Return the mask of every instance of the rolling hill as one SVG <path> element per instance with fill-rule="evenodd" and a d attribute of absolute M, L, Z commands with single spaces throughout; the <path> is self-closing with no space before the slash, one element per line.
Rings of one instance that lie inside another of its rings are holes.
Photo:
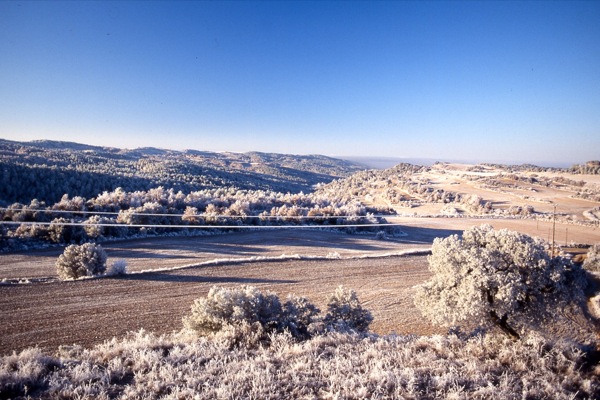
<path fill-rule="evenodd" d="M 159 186 L 187 192 L 195 190 L 231 187 L 240 189 L 269 190 L 295 193 L 312 190 L 313 185 L 349 175 L 364 168 L 360 164 L 319 155 L 291 155 L 254 152 L 248 153 L 221 153 L 192 150 L 178 151 L 153 148 L 123 149 L 95 146 L 69 142 L 47 141 L 19 142 L 0 139 L 0 201 L 9 204 L 13 202 L 28 202 L 33 198 L 50 203 L 56 202 L 66 193 L 73 196 L 91 197 L 120 187 L 127 191 L 146 190 Z"/>

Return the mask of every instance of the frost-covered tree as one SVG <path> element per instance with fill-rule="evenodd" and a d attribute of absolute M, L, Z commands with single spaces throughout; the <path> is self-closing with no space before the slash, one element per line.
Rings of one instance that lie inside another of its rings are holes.
<path fill-rule="evenodd" d="M 102 224 L 102 217 L 98 215 L 91 215 L 88 219 L 84 221 L 84 228 L 86 235 L 90 238 L 96 239 L 102 235 L 103 231 L 103 227 L 98 224 Z"/>
<path fill-rule="evenodd" d="M 422 313 L 434 323 L 449 326 L 461 325 L 471 328 L 479 326 L 485 328 L 496 327 L 512 337 L 519 338 L 524 331 L 540 327 L 545 319 L 555 317 L 560 309 L 584 298 L 583 289 L 586 283 L 584 270 L 561 257 L 551 258 L 542 242 L 523 234 L 506 230 L 494 230 L 489 224 L 464 231 L 462 238 L 456 235 L 434 241 L 428 267 L 433 274 L 430 280 L 417 287 L 415 303 Z"/>
<path fill-rule="evenodd" d="M 75 220 L 60 217 L 53 219 L 47 229 L 49 240 L 55 243 L 81 243 L 85 239 L 86 233 L 83 227 L 74 224 Z"/>
<path fill-rule="evenodd" d="M 92 243 L 86 243 L 82 245 L 71 245 L 65 248 L 63 254 L 59 256 L 56 265 L 58 275 L 61 280 L 76 279 L 86 276 L 92 276 L 99 275 L 105 272 L 107 256 L 103 248 L 99 245 Z"/>
<path fill-rule="evenodd" d="M 199 224 L 204 222 L 203 218 L 198 214 L 198 208 L 194 207 L 187 206 L 184 211 L 182 218 L 182 222 L 193 225 Z"/>

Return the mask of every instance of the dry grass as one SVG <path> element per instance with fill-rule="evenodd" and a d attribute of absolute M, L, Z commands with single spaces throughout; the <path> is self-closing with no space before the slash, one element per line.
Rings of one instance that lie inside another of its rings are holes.
<path fill-rule="evenodd" d="M 54 356 L 48 356 L 34 349 L 0 358 L 0 392 L 4 397 L 21 398 L 90 399 L 222 399 L 245 398 L 278 399 L 396 399 L 400 398 L 423 399 L 591 399 L 600 396 L 599 369 L 587 363 L 584 353 L 575 346 L 562 342 L 552 343 L 534 335 L 517 342 L 491 335 L 460 337 L 455 335 L 426 337 L 406 336 L 380 337 L 333 333 L 298 343 L 285 334 L 273 335 L 270 346 L 232 348 L 217 338 L 210 340 L 182 334 L 158 336 L 141 331 L 124 339 L 112 340 L 88 350 L 76 346 L 63 348 Z"/>

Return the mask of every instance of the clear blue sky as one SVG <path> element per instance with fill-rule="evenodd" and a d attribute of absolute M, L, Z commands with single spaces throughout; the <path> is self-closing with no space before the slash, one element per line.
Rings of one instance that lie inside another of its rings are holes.
<path fill-rule="evenodd" d="M 31 2 L 1 1 L 0 6 L 0 138 L 15 140 L 53 139 L 129 148 L 146 146 L 217 151 L 256 151 L 343 156 L 413 157 L 486 161 L 571 163 L 600 158 L 600 2 L 311 2 Z"/>

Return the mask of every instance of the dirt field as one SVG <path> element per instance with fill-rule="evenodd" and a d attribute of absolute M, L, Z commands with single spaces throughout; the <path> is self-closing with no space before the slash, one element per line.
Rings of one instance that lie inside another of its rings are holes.
<path fill-rule="evenodd" d="M 246 232 L 233 234 L 189 238 L 162 238 L 131 240 L 104 244 L 110 259 L 121 258 L 127 260 L 131 272 L 179 267 L 217 259 L 226 260 L 220 265 L 209 265 L 152 273 L 134 273 L 122 278 L 95 279 L 71 282 L 57 282 L 54 264 L 62 249 L 51 249 L 0 255 L 0 278 L 11 280 L 26 278 L 33 279 L 34 283 L 0 285 L 0 353 L 5 354 L 31 346 L 54 348 L 60 345 L 78 343 L 88 346 L 141 328 L 158 332 L 168 332 L 181 329 L 181 317 L 188 312 L 194 299 L 205 295 L 213 285 L 231 285 L 248 284 L 274 291 L 283 297 L 290 293 L 305 296 L 324 309 L 326 296 L 341 284 L 355 289 L 366 307 L 374 313 L 375 321 L 372 327 L 376 332 L 429 333 L 437 330 L 423 322 L 412 304 L 413 286 L 429 277 L 425 256 L 362 259 L 300 260 L 239 263 L 254 257 L 273 257 L 288 255 L 343 257 L 380 256 L 405 250 L 428 249 L 434 237 L 452 234 L 452 230 L 428 229 L 407 226 L 406 236 L 397 240 L 378 241 L 371 236 L 350 235 L 327 231 L 311 230 Z"/>
<path fill-rule="evenodd" d="M 351 235 L 321 230 L 279 230 L 229 233 L 223 235 L 192 237 L 168 237 L 126 240 L 101 244 L 109 256 L 108 264 L 117 259 L 126 259 L 129 272 L 179 267 L 214 260 L 239 260 L 287 255 L 349 257 L 366 254 L 373 255 L 387 254 L 409 249 L 427 249 L 435 237 L 448 235 L 454 231 L 431 229 L 423 230 L 417 227 L 407 227 L 406 237 L 395 240 L 375 240 L 373 235 Z M 7 254 L 0 254 L 0 280 L 5 279 L 9 280 L 28 279 L 47 281 L 57 279 L 55 263 L 63 248 L 56 248 Z"/>
<path fill-rule="evenodd" d="M 538 221 L 531 219 L 499 219 L 477 218 L 422 218 L 400 217 L 387 217 L 390 222 L 403 225 L 403 230 L 409 232 L 411 228 L 420 228 L 424 230 L 438 231 L 441 232 L 448 231 L 461 232 L 470 227 L 485 224 L 490 224 L 496 229 L 507 229 L 516 231 L 551 242 L 552 238 L 553 225 L 551 221 Z M 600 243 L 600 228 L 559 222 L 555 223 L 555 242 L 557 246 L 562 246 L 570 244 L 572 242 L 591 245 L 596 243 Z"/>
<path fill-rule="evenodd" d="M 229 286 L 247 284 L 274 291 L 283 297 L 290 293 L 308 297 L 320 307 L 324 309 L 326 296 L 341 284 L 356 290 L 365 307 L 372 311 L 375 318 L 372 328 L 377 333 L 424 333 L 441 332 L 423 321 L 414 308 L 412 301 L 413 291 L 412 286 L 425 280 L 429 275 L 425 256 L 370 259 L 241 263 L 208 267 L 201 267 L 158 273 L 132 274 L 122 278 L 99 279 L 67 282 L 0 286 L 0 355 L 31 346 L 52 349 L 60 345 L 77 343 L 87 346 L 142 328 L 156 332 L 164 333 L 182 329 L 181 317 L 188 312 L 194 299 L 206 295 L 212 285 Z"/>
<path fill-rule="evenodd" d="M 549 224 L 528 220 L 506 220 L 398 218 L 395 222 L 402 223 L 405 236 L 391 240 L 377 240 L 373 237 L 315 230 L 276 230 L 187 238 L 150 238 L 107 243 L 103 245 L 110 259 L 126 259 L 132 273 L 124 277 L 58 282 L 54 264 L 62 249 L 50 249 L 0 255 L 0 279 L 11 281 L 28 278 L 34 283 L 0 285 L 0 355 L 32 346 L 48 349 L 76 343 L 88 346 L 141 328 L 161 333 L 182 329 L 181 319 L 189 310 L 194 299 L 205 295 L 213 285 L 229 286 L 247 284 L 274 291 L 284 298 L 289 292 L 307 297 L 324 309 L 326 296 L 341 284 L 356 290 L 362 302 L 374 315 L 373 331 L 382 334 L 393 332 L 423 334 L 445 331 L 433 327 L 422 319 L 413 304 L 413 286 L 429 278 L 426 256 L 383 256 L 409 250 L 428 249 L 434 238 L 447 236 L 483 222 L 490 223 L 497 228 L 509 228 L 545 238 Z M 600 230 L 568 225 L 569 234 L 576 242 L 591 243 L 600 241 Z M 285 260 L 261 261 L 260 257 L 275 258 L 282 255 L 319 256 L 323 260 Z M 221 260 L 218 265 L 209 265 L 210 260 Z"/>

